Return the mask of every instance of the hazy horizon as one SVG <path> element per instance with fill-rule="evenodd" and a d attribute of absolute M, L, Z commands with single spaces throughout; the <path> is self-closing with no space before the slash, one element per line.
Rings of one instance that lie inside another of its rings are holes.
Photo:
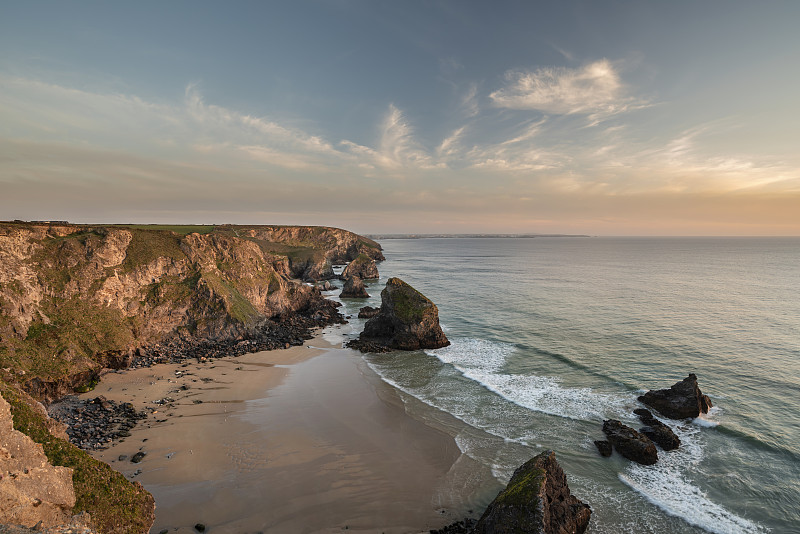
<path fill-rule="evenodd" d="M 55 220 L 95 224 L 117 221 L 172 224 L 294 224 L 336 226 L 364 234 L 553 234 L 612 236 L 800 236 L 800 115 L 797 101 L 800 4 L 731 2 L 562 2 L 384 2 L 320 1 L 222 4 L 210 2 L 114 3 L 9 2 L 0 9 L 0 219 Z"/>

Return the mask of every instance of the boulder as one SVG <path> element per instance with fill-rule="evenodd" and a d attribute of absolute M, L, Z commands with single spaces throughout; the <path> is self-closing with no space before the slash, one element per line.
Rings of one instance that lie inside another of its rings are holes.
<path fill-rule="evenodd" d="M 343 271 L 340 277 L 342 280 L 346 280 L 352 276 L 357 276 L 363 280 L 366 279 L 379 279 L 379 274 L 375 261 L 364 253 L 360 253 L 356 258 L 349 263 Z"/>
<path fill-rule="evenodd" d="M 475 534 L 508 534 L 520 532 L 542 534 L 583 533 L 587 528 L 591 514 L 591 508 L 571 494 L 567 482 L 566 476 L 557 461 L 553 451 L 548 450 L 541 453 L 516 470 L 506 488 L 500 492 L 481 517 L 473 530 Z"/>
<path fill-rule="evenodd" d="M 356 276 L 351 276 L 345 283 L 342 291 L 339 296 L 342 298 L 369 298 L 370 295 L 367 293 L 362 280 Z"/>
<path fill-rule="evenodd" d="M 697 384 L 697 376 L 692 373 L 686 378 L 667 389 L 652 390 L 639 397 L 638 400 L 654 409 L 666 417 L 674 419 L 696 418 L 702 413 L 706 413 L 713 406 L 709 398 L 701 392 Z"/>
<path fill-rule="evenodd" d="M 366 318 L 368 319 L 376 316 L 379 312 L 381 308 L 370 307 L 372 306 L 365 306 L 360 309 L 358 314 L 358 318 Z"/>
<path fill-rule="evenodd" d="M 390 278 L 381 293 L 381 306 L 377 315 L 368 320 L 359 339 L 352 342 L 348 345 L 359 350 L 373 351 L 371 347 L 380 346 L 401 350 L 414 350 L 447 347 L 450 343 L 440 327 L 437 307 L 433 302 L 408 284 L 398 278 Z"/>
<path fill-rule="evenodd" d="M 621 455 L 628 459 L 644 465 L 652 465 L 656 463 L 658 459 L 658 455 L 655 445 L 648 437 L 616 420 L 605 420 L 603 424 L 603 431 L 606 435 L 613 446 Z"/>
<path fill-rule="evenodd" d="M 640 429 L 640 432 L 649 438 L 664 450 L 667 451 L 677 449 L 681 443 L 678 437 L 671 428 L 655 418 L 649 410 L 643 409 L 636 409 L 634 412 L 646 426 Z"/>

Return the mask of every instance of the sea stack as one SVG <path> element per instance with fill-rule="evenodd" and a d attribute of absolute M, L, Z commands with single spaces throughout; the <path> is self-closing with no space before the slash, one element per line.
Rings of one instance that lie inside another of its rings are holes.
<path fill-rule="evenodd" d="M 686 378 L 667 389 L 652 390 L 639 397 L 638 400 L 654 409 L 664 416 L 673 419 L 697 418 L 701 413 L 706 413 L 713 406 L 709 398 L 701 392 L 698 386 L 696 375 L 692 373 Z"/>
<path fill-rule="evenodd" d="M 432 349 L 448 346 L 450 343 L 440 327 L 437 307 L 433 302 L 408 284 L 398 278 L 390 278 L 381 293 L 382 302 L 378 314 L 367 322 L 359 339 L 351 342 L 349 346 L 363 351 L 372 352 L 389 349 L 406 350 Z"/>
<path fill-rule="evenodd" d="M 501 491 L 488 507 L 474 528 L 474 534 L 501 534 L 522 532 L 539 534 L 584 533 L 587 527 L 592 513 L 590 507 L 571 494 L 565 474 L 557 461 L 553 451 L 549 450 L 541 453 L 527 462 L 516 470 L 505 490 Z"/>
<path fill-rule="evenodd" d="M 340 294 L 340 298 L 369 298 L 369 295 L 366 290 L 362 280 L 356 276 L 350 276 L 345 283 L 342 291 Z"/>
<path fill-rule="evenodd" d="M 378 279 L 379 275 L 376 263 L 373 259 L 363 253 L 361 253 L 347 265 L 343 271 L 340 277 L 342 280 L 346 280 L 352 276 L 357 276 L 363 280 L 370 279 Z"/>

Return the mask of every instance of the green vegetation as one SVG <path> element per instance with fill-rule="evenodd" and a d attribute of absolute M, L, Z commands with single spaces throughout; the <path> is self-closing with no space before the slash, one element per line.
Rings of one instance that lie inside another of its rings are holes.
<path fill-rule="evenodd" d="M 408 324 L 420 322 L 423 319 L 426 309 L 432 306 L 432 302 L 408 284 L 396 278 L 393 278 L 388 281 L 387 286 L 390 290 L 391 298 L 394 308 L 396 316 L 401 319 L 404 323 Z"/>
<path fill-rule="evenodd" d="M 524 506 L 531 507 L 539 498 L 542 486 L 546 480 L 546 470 L 539 468 L 533 468 L 528 465 L 528 471 L 513 478 L 505 490 L 500 493 L 496 498 L 494 502 L 498 505 Z"/>
<path fill-rule="evenodd" d="M 40 320 L 32 323 L 24 340 L 12 337 L 4 337 L 4 342 L 10 350 L 0 354 L 0 367 L 11 367 L 48 380 L 64 377 L 87 369 L 92 363 L 97 354 L 110 350 L 126 348 L 133 339 L 132 322 L 116 309 L 98 306 L 77 297 L 66 299 L 54 297 L 43 304 L 43 311 L 50 319 L 50 323 L 46 324 Z"/>
<path fill-rule="evenodd" d="M 54 465 L 72 468 L 76 502 L 73 513 L 87 511 L 91 516 L 93 523 L 103 532 L 146 532 L 152 520 L 153 501 L 152 496 L 141 487 L 130 482 L 121 474 L 113 470 L 110 466 L 95 459 L 69 442 L 50 434 L 44 416 L 32 407 L 32 399 L 25 399 L 26 395 L 10 385 L 0 381 L 0 392 L 10 405 L 15 429 L 27 435 L 37 443 L 41 444 L 48 459 Z"/>
<path fill-rule="evenodd" d="M 192 233 L 205 234 L 213 232 L 218 227 L 214 225 L 170 225 L 148 224 L 120 224 L 116 225 L 112 225 L 111 227 L 129 230 L 139 230 L 160 231 L 173 232 L 182 236 L 188 235 Z"/>
<path fill-rule="evenodd" d="M 177 261 L 187 258 L 180 246 L 181 237 L 174 233 L 161 230 L 145 230 L 139 229 L 132 231 L 132 238 L 126 250 L 126 257 L 122 264 L 124 272 L 129 272 L 140 266 L 145 265 L 160 257 L 166 257 Z"/>
<path fill-rule="evenodd" d="M 220 296 L 224 299 L 225 309 L 232 319 L 242 324 L 249 324 L 259 317 L 259 313 L 248 299 L 242 296 L 240 292 L 231 284 L 215 273 L 207 273 L 202 274 L 202 280 L 211 288 L 213 292 Z"/>

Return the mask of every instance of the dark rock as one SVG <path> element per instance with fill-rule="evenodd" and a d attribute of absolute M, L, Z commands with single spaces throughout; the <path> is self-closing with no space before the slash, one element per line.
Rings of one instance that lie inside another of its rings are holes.
<path fill-rule="evenodd" d="M 666 451 L 677 449 L 681 443 L 678 437 L 671 428 L 654 417 L 650 411 L 645 409 L 636 409 L 634 412 L 646 426 L 640 429 L 640 432 L 645 435 Z"/>
<path fill-rule="evenodd" d="M 646 436 L 616 420 L 605 420 L 603 424 L 603 432 L 607 435 L 608 439 L 618 452 L 628 459 L 644 465 L 651 465 L 656 463 L 658 459 L 657 451 L 655 446 L 651 440 Z"/>
<path fill-rule="evenodd" d="M 119 455 L 118 460 L 119 461 L 123 461 L 127 459 L 129 457 L 126 455 Z"/>
<path fill-rule="evenodd" d="M 359 339 L 351 342 L 347 345 L 363 351 L 373 345 L 383 346 L 391 349 L 408 350 L 447 347 L 450 343 L 439 325 L 438 310 L 435 304 L 412 287 L 398 278 L 390 278 L 381 293 L 382 302 L 379 313 L 374 317 L 368 320 Z"/>
<path fill-rule="evenodd" d="M 342 280 L 346 280 L 353 276 L 357 276 L 363 280 L 368 279 L 379 279 L 379 273 L 375 261 L 364 253 L 360 253 L 355 259 L 351 261 L 343 271 L 340 277 Z"/>
<path fill-rule="evenodd" d="M 194 527 L 198 532 L 203 532 L 206 530 L 206 526 L 205 525 L 201 523 L 197 523 Z"/>
<path fill-rule="evenodd" d="M 368 319 L 376 316 L 379 312 L 381 308 L 370 307 L 372 306 L 365 306 L 360 309 L 358 314 L 358 318 L 366 318 Z"/>
<path fill-rule="evenodd" d="M 345 283 L 342 291 L 339 296 L 342 298 L 370 298 L 361 279 L 356 276 L 350 276 Z"/>
<path fill-rule="evenodd" d="M 594 443 L 602 457 L 610 457 L 612 453 L 612 445 L 609 441 L 603 440 L 595 440 Z"/>
<path fill-rule="evenodd" d="M 140 451 L 135 454 L 132 456 L 130 461 L 133 463 L 140 463 L 142 460 L 146 455 L 146 453 L 142 451 Z"/>
<path fill-rule="evenodd" d="M 701 392 L 697 384 L 697 376 L 692 373 L 686 378 L 667 389 L 649 391 L 637 399 L 643 403 L 651 407 L 666 417 L 673 419 L 697 418 L 701 413 L 706 413 L 713 406 L 709 398 Z"/>
<path fill-rule="evenodd" d="M 465 518 L 464 520 L 458 521 L 439 529 L 431 529 L 429 534 L 471 534 L 476 524 L 476 520 L 471 518 Z"/>
<path fill-rule="evenodd" d="M 484 513 L 474 528 L 475 534 L 509 534 L 522 532 L 540 534 L 583 533 L 587 528 L 591 514 L 591 508 L 571 494 L 567 482 L 566 476 L 557 461 L 553 451 L 544 451 L 516 470 L 505 490 L 501 491 Z"/>

